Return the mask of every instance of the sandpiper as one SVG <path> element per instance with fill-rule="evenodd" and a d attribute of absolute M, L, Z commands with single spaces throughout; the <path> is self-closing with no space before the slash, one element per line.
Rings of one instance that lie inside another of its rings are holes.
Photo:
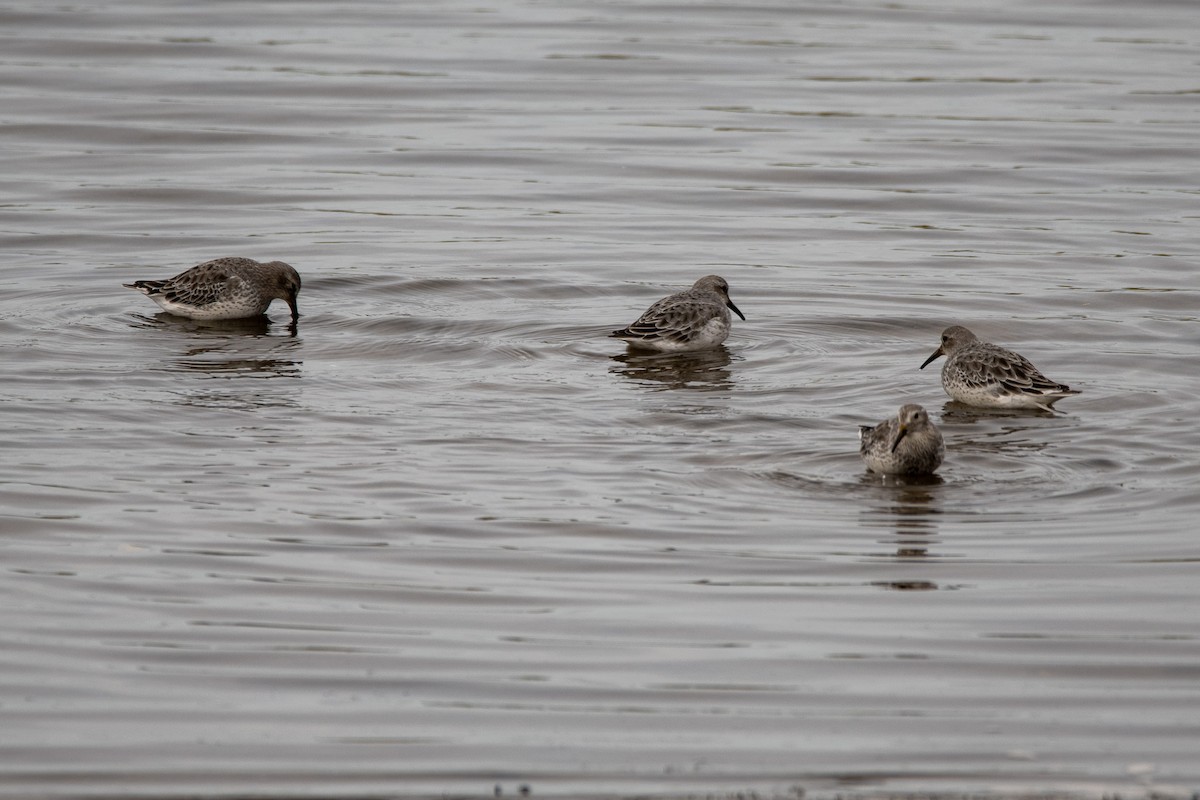
<path fill-rule="evenodd" d="M 248 258 L 226 257 L 202 263 L 166 280 L 138 280 L 123 286 L 142 292 L 169 313 L 197 320 L 226 320 L 263 316 L 273 299 L 282 299 L 289 305 L 293 323 L 298 319 L 297 296 L 301 287 L 301 278 L 293 267 L 280 261 L 262 263 Z"/>
<path fill-rule="evenodd" d="M 1047 379 L 1027 358 L 1000 346 L 979 340 L 971 331 L 961 326 L 950 326 L 943 331 L 940 345 L 920 367 L 922 369 L 940 356 L 948 357 L 941 370 L 941 379 L 944 390 L 953 399 L 971 406 L 995 408 L 1033 408 L 1050 411 L 1056 401 L 1081 392 Z"/>
<path fill-rule="evenodd" d="M 944 443 L 941 433 L 932 422 L 924 408 L 916 404 L 906 404 L 901 407 L 896 417 L 886 419 L 874 426 L 859 426 L 860 455 L 870 471 L 887 475 L 905 475 L 912 476 L 932 474 L 941 465 L 944 454 Z"/>
<path fill-rule="evenodd" d="M 691 288 L 663 298 L 653 304 L 633 323 L 627 327 L 613 332 L 610 336 L 625 340 L 631 347 L 662 352 L 677 352 L 707 349 L 721 344 L 729 335 L 731 324 L 730 309 L 744 321 L 745 317 L 730 299 L 728 283 L 721 276 L 709 275 L 698 279 Z"/>

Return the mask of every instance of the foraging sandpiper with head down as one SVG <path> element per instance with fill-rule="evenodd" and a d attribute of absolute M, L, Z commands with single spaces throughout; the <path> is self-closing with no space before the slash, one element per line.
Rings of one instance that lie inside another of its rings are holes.
<path fill-rule="evenodd" d="M 691 288 L 665 297 L 651 305 L 636 321 L 625 328 L 612 332 L 611 336 L 626 341 L 631 347 L 661 352 L 681 352 L 708 349 L 721 344 L 729 335 L 731 324 L 730 309 L 744 321 L 745 317 L 729 297 L 729 286 L 725 279 L 716 275 L 709 275 L 698 279 Z"/>
<path fill-rule="evenodd" d="M 301 278 L 293 267 L 280 261 L 262 263 L 248 258 L 226 257 L 202 263 L 166 280 L 138 280 L 123 286 L 142 292 L 168 313 L 197 320 L 227 320 L 251 318 L 264 315 L 273 299 L 282 299 L 289 305 L 293 323 L 298 319 L 297 296 L 301 287 Z"/>

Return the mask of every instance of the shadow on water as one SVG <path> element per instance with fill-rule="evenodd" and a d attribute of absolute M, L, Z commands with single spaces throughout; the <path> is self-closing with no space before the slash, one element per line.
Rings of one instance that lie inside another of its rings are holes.
<path fill-rule="evenodd" d="M 157 329 L 179 334 L 182 352 L 154 366 L 158 370 L 195 376 L 200 381 L 181 388 L 179 404 L 199 407 L 248 410 L 256 408 L 296 406 L 294 380 L 302 376 L 302 360 L 298 358 L 301 343 L 295 322 L 279 325 L 264 316 L 245 320 L 197 321 L 162 313 L 150 317 L 136 315 L 132 327 Z M 275 379 L 293 379 L 282 383 L 263 383 Z"/>
<path fill-rule="evenodd" d="M 735 384 L 730 366 L 733 358 L 724 345 L 712 349 L 698 352 L 663 354 L 633 350 L 611 357 L 615 363 L 610 369 L 611 373 L 627 378 L 645 387 L 657 390 L 686 389 L 705 391 L 716 391 L 732 389 Z"/>

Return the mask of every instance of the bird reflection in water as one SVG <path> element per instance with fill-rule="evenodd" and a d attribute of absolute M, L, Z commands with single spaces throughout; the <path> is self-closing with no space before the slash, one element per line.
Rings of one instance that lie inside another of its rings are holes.
<path fill-rule="evenodd" d="M 199 335 L 211 334 L 252 335 L 265 336 L 270 335 L 295 337 L 298 332 L 298 323 L 294 319 L 284 323 L 275 323 L 265 315 L 243 319 L 223 320 L 195 320 L 163 312 L 151 316 L 136 314 L 132 315 L 131 327 L 140 328 L 171 329 Z"/>
<path fill-rule="evenodd" d="M 733 388 L 734 382 L 730 365 L 733 359 L 729 351 L 723 345 L 702 351 L 663 354 L 632 351 L 610 357 L 615 363 L 610 369 L 611 373 L 620 375 L 654 390 L 687 389 L 702 391 L 719 391 Z"/>
<path fill-rule="evenodd" d="M 942 418 L 943 422 L 959 424 L 975 424 L 983 420 L 1011 418 L 1018 419 L 1058 419 L 1066 413 L 1058 410 L 1047 410 L 1039 408 L 982 408 L 968 405 L 955 401 L 947 401 L 943 407 Z"/>
<path fill-rule="evenodd" d="M 889 543 L 894 542 L 896 550 L 888 559 L 900 563 L 914 563 L 938 558 L 929 549 L 941 541 L 937 536 L 939 518 L 942 513 L 939 488 L 944 482 L 940 476 L 910 477 L 900 478 L 890 477 L 881 485 L 878 476 L 869 476 L 869 483 L 881 492 L 881 499 L 886 498 L 885 502 L 863 511 L 870 516 L 870 525 L 877 526 L 884 522 L 894 529 L 894 539 L 888 539 Z M 927 591 L 939 589 L 938 583 L 917 579 L 876 581 L 876 586 L 901 591 Z"/>
<path fill-rule="evenodd" d="M 197 321 L 162 313 L 151 317 L 136 315 L 133 326 L 177 332 L 182 335 L 184 347 L 181 355 L 165 360 L 156 367 L 161 370 L 193 375 L 201 381 L 183 385 L 179 401 L 182 405 L 243 410 L 296 405 L 294 378 L 301 377 L 301 361 L 298 357 L 300 344 L 295 323 L 275 324 L 265 317 L 237 320 L 213 321 Z M 293 379 L 280 382 L 273 379 Z"/>
<path fill-rule="evenodd" d="M 1046 449 L 1049 439 L 1038 432 L 1047 425 L 1061 425 L 1067 417 L 1064 413 L 1039 409 L 980 409 L 951 401 L 944 406 L 942 422 L 957 428 L 955 436 L 955 449 L 959 459 L 976 459 L 983 468 L 993 472 L 1010 467 L 1013 458 L 1021 458 Z"/>

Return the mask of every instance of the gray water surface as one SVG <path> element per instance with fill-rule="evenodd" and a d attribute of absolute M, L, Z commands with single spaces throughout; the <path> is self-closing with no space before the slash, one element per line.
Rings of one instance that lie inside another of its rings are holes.
<path fill-rule="evenodd" d="M 0 794 L 9 797 L 313 797 L 514 795 L 523 784 L 537 796 L 944 791 L 1188 796 L 1200 789 L 1200 393 L 1197 388 L 1200 12 L 1191 3 L 725 2 L 162 3 L 123 1 L 0 8 L 0 415 Z M 305 277 L 297 328 L 279 303 L 266 321 L 208 326 L 167 316 L 121 283 L 163 277 L 225 254 L 288 261 Z M 947 402 L 934 367 L 916 369 L 954 323 L 1025 354 L 1051 377 L 1083 391 L 1051 413 L 982 413 Z M 649 359 L 606 337 L 657 299 L 709 273 L 723 274 L 746 317 L 719 350 Z M 948 442 L 938 478 L 906 484 L 867 475 L 857 455 L 856 425 L 877 422 L 908 401 L 926 406 Z"/>

